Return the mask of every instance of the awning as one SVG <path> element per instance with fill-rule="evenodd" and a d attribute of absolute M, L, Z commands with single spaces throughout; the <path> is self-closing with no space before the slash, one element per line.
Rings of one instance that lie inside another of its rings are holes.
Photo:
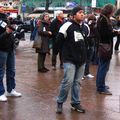
<path fill-rule="evenodd" d="M 30 18 L 35 17 L 36 18 L 40 17 L 41 14 L 35 13 L 31 13 L 33 14 L 30 14 L 26 17 Z M 49 14 L 50 17 L 53 17 L 53 14 Z"/>

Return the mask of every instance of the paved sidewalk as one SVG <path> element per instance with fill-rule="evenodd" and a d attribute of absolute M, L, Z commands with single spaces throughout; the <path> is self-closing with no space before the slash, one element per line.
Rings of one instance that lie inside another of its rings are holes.
<path fill-rule="evenodd" d="M 107 83 L 110 87 L 110 92 L 111 90 L 113 94 L 112 96 L 108 96 L 102 95 L 96 93 L 95 82 L 95 78 L 90 80 L 90 79 L 85 78 L 82 82 L 81 97 L 81 102 L 83 106 L 86 110 L 85 114 L 74 112 L 76 111 L 71 111 L 70 107 L 70 96 L 69 94 L 68 100 L 64 103 L 63 110 L 63 114 L 60 115 L 56 114 L 56 97 L 58 94 L 59 90 L 59 86 L 63 75 L 63 71 L 59 68 L 59 63 L 56 71 L 52 70 L 51 65 L 51 56 L 47 55 L 46 67 L 50 69 L 51 70 L 47 73 L 38 73 L 37 70 L 37 55 L 34 50 L 35 49 L 31 48 L 32 44 L 29 40 L 26 41 L 21 41 L 20 45 L 17 50 L 16 53 L 16 71 L 17 69 L 16 81 L 17 85 L 16 89 L 22 93 L 24 95 L 20 98 L 11 98 L 9 97 L 7 102 L 3 103 L 4 102 L 0 102 L 0 120 L 120 120 L 120 53 L 116 54 L 113 54 L 113 60 L 112 58 L 110 69 L 107 75 L 106 79 Z M 97 66 L 93 65 L 91 67 L 91 74 L 92 72 L 95 76 L 96 74 L 96 70 Z"/>

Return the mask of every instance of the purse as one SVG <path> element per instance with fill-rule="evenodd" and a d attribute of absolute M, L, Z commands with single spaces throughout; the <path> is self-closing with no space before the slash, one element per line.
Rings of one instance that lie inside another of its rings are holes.
<path fill-rule="evenodd" d="M 112 48 L 111 44 L 105 44 L 101 43 L 99 44 L 98 53 L 99 57 L 107 60 L 107 59 L 111 59 L 112 53 L 111 48 L 112 50 Z"/>
<path fill-rule="evenodd" d="M 39 49 L 41 49 L 42 42 L 40 34 L 39 36 L 37 32 L 34 42 L 33 41 L 33 45 L 32 48 Z"/>

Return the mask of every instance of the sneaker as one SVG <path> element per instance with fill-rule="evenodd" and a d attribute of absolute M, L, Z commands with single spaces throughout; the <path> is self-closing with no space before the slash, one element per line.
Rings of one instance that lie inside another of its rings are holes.
<path fill-rule="evenodd" d="M 85 113 L 85 108 L 84 110 L 80 104 L 71 104 L 72 108 L 70 109 L 77 111 L 81 113 Z"/>
<path fill-rule="evenodd" d="M 60 69 L 64 69 L 63 65 L 60 65 Z"/>
<path fill-rule="evenodd" d="M 61 114 L 63 110 L 63 106 L 62 108 L 63 104 L 64 103 L 57 103 L 57 108 L 56 113 Z"/>
<path fill-rule="evenodd" d="M 82 77 L 82 81 L 83 80 L 86 78 Z"/>
<path fill-rule="evenodd" d="M 98 91 L 99 94 L 108 95 L 112 95 L 112 93 L 108 90 L 104 90 L 106 91 Z"/>
<path fill-rule="evenodd" d="M 55 70 L 56 70 L 56 66 L 52 66 L 52 69 Z"/>
<path fill-rule="evenodd" d="M 10 93 L 7 93 L 7 96 L 20 97 L 22 96 L 22 94 L 18 92 L 13 89 L 12 90 Z"/>
<path fill-rule="evenodd" d="M 51 55 L 50 51 L 49 53 L 48 51 L 48 55 Z"/>
<path fill-rule="evenodd" d="M 86 77 L 91 79 L 95 77 L 94 76 L 90 74 L 89 74 L 84 77 Z"/>
<path fill-rule="evenodd" d="M 82 89 L 82 84 L 80 82 L 80 89 Z"/>
<path fill-rule="evenodd" d="M 7 101 L 7 97 L 3 94 L 4 95 L 0 95 L 0 101 L 2 102 L 6 102 Z"/>
<path fill-rule="evenodd" d="M 105 87 L 106 89 L 110 89 L 110 88 L 107 84 Z"/>
<path fill-rule="evenodd" d="M 43 68 L 41 69 L 39 69 L 38 72 L 45 73 L 49 71 Z"/>
<path fill-rule="evenodd" d="M 47 71 L 49 71 L 49 68 L 48 70 L 45 66 L 43 69 Z"/>

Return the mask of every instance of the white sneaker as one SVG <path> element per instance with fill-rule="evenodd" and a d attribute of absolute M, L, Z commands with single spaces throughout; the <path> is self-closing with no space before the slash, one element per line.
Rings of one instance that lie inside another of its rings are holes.
<path fill-rule="evenodd" d="M 87 78 L 92 78 L 90 79 L 94 78 L 94 76 L 90 74 L 86 75 Z"/>
<path fill-rule="evenodd" d="M 52 69 L 55 70 L 56 70 L 56 66 L 52 66 Z"/>
<path fill-rule="evenodd" d="M 16 92 L 13 88 L 12 91 L 9 93 L 7 93 L 7 96 L 20 97 L 22 96 L 22 94 L 18 92 Z"/>
<path fill-rule="evenodd" d="M 0 101 L 5 102 L 7 101 L 7 98 L 4 94 L 0 96 Z"/>
<path fill-rule="evenodd" d="M 84 77 L 82 77 L 82 80 L 84 80 Z"/>

